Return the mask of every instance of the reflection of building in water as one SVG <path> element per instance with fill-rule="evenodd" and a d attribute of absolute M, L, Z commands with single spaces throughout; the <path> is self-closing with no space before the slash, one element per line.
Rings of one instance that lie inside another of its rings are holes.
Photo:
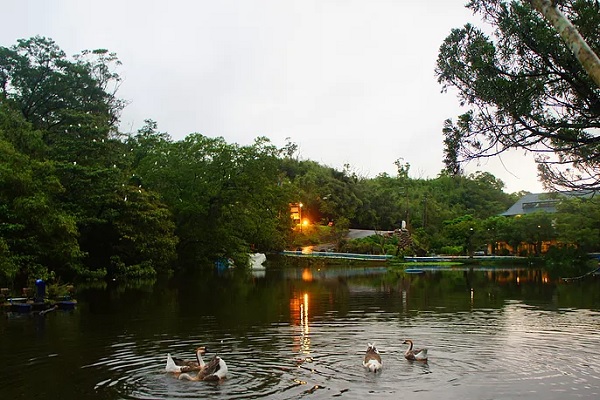
<path fill-rule="evenodd" d="M 367 266 L 359 265 L 351 267 L 343 267 L 328 265 L 324 261 L 315 259 L 311 262 L 311 266 L 305 266 L 297 268 L 287 268 L 282 271 L 282 276 L 287 279 L 291 279 L 309 281 L 339 281 L 340 278 L 350 278 L 383 275 L 388 272 L 388 266 Z"/>
<path fill-rule="evenodd" d="M 312 272 L 310 268 L 304 268 L 302 272 L 302 280 L 305 281 L 309 282 L 313 280 Z"/>
<path fill-rule="evenodd" d="M 457 283 L 455 290 L 465 294 L 471 308 L 482 304 L 486 304 L 502 292 L 507 293 L 524 288 L 536 287 L 540 288 L 544 287 L 551 288 L 563 280 L 551 277 L 548 271 L 541 269 L 535 269 L 492 267 L 432 267 L 422 266 L 423 272 L 418 274 L 407 273 L 396 281 L 395 285 L 391 287 L 392 292 L 398 293 L 401 309 L 403 314 L 411 313 L 417 307 L 422 306 L 429 301 L 429 294 L 434 287 L 442 291 L 447 289 L 447 283 L 453 280 Z M 466 288 L 465 292 L 457 278 L 462 274 Z"/>
<path fill-rule="evenodd" d="M 492 271 L 487 271 L 486 275 L 489 280 L 500 284 L 513 283 L 521 284 L 530 282 L 547 284 L 551 283 L 550 281 L 548 272 L 546 271 L 535 269 L 512 269 L 514 270 Z"/>
<path fill-rule="evenodd" d="M 294 294 L 290 300 L 290 313 L 292 324 L 300 327 L 300 336 L 294 336 L 294 351 L 300 351 L 306 354 L 310 353 L 310 339 L 309 332 L 310 334 L 309 319 L 309 293 L 303 293 L 302 295 Z"/>

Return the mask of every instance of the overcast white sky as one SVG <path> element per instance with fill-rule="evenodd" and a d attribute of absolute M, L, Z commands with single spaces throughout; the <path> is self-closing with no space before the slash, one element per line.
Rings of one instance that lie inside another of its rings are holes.
<path fill-rule="evenodd" d="M 257 136 L 267 136 L 278 147 L 284 146 L 287 137 L 299 145 L 300 156 L 339 169 L 348 163 L 358 175 L 372 177 L 382 172 L 395 175 L 395 160 L 402 158 L 411 165 L 411 176 L 415 178 L 434 178 L 443 167 L 442 122 L 463 112 L 454 94 L 442 93 L 433 71 L 439 47 L 451 30 L 470 22 L 481 23 L 464 6 L 465 0 L 203 0 L 190 1 L 114 0 L 94 1 L 72 0 L 4 0 L 0 28 L 0 46 L 11 46 L 19 39 L 39 35 L 52 38 L 69 56 L 85 49 L 105 48 L 116 53 L 123 64 L 118 72 L 125 79 L 118 94 L 130 102 L 122 115 L 122 131 L 136 131 L 147 118 L 157 121 L 159 129 L 178 140 L 193 132 L 245 145 L 252 143 Z M 469 164 L 467 172 L 488 171 L 505 182 L 507 193 L 521 190 L 542 191 L 531 155 L 511 154 L 479 165 Z"/>

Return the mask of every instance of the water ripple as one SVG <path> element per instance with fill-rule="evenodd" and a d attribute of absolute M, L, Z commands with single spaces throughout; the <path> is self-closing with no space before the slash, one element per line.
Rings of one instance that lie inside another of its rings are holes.
<path fill-rule="evenodd" d="M 131 322 L 128 315 L 111 327 L 113 315 L 96 314 L 80 321 L 72 321 L 78 314 L 65 315 L 61 329 L 50 329 L 59 314 L 50 314 L 42 321 L 33 318 L 3 323 L 0 333 L 15 338 L 26 332 L 35 332 L 22 341 L 23 346 L 12 346 L 1 340 L 3 365 L 0 386 L 34 399 L 35 387 L 41 387 L 52 379 L 84 393 L 78 398 L 172 399 L 211 398 L 232 399 L 270 398 L 279 399 L 377 397 L 395 399 L 401 395 L 409 399 L 518 398 L 600 398 L 600 346 L 596 337 L 600 327 L 600 312 L 585 309 L 559 308 L 551 304 L 530 304 L 517 300 L 505 301 L 496 308 L 452 307 L 440 301 L 435 306 L 402 304 L 403 295 L 374 287 L 355 285 L 346 291 L 344 284 L 332 291 L 321 285 L 310 298 L 304 294 L 288 296 L 288 286 L 255 304 L 276 310 L 260 322 L 249 319 L 240 324 L 232 316 L 190 316 L 188 305 L 180 314 L 176 307 L 151 316 L 165 319 L 156 321 L 138 316 Z M 225 359 L 229 368 L 228 379 L 218 383 L 181 381 L 164 371 L 167 353 L 191 360 L 198 345 L 208 345 L 210 358 L 215 352 Z M 368 342 L 376 344 L 383 360 L 383 371 L 376 374 L 367 372 L 361 365 Z M 429 347 L 428 363 L 404 360 L 404 339 L 413 339 L 416 346 Z M 233 302 L 227 313 L 246 305 Z M 38 381 L 35 386 L 26 384 L 33 375 Z M 340 306 L 337 296 L 349 296 Z M 235 316 L 245 319 L 245 308 Z M 43 331 L 43 321 L 48 324 L 48 331 Z"/>
<path fill-rule="evenodd" d="M 477 387 L 497 393 L 500 397 L 513 395 L 525 387 L 550 388 L 550 392 L 575 395 L 581 390 L 585 393 L 594 392 L 600 381 L 599 349 L 590 333 L 590 315 L 584 317 L 576 312 L 550 313 L 514 304 L 499 312 L 481 310 L 469 313 L 446 315 L 424 313 L 407 322 L 384 313 L 352 314 L 343 319 L 334 319 L 329 314 L 311 321 L 308 333 L 301 325 L 274 324 L 260 332 L 252 332 L 252 337 L 229 337 L 221 343 L 202 343 L 216 349 L 228 363 L 230 376 L 220 384 L 180 381 L 163 371 L 166 351 L 192 359 L 194 349 L 201 341 L 197 338 L 168 338 L 159 336 L 144 343 L 123 339 L 111 346 L 112 354 L 85 367 L 104 369 L 119 373 L 114 378 L 98 381 L 96 391 L 116 391 L 126 398 L 193 398 L 217 396 L 228 399 L 259 398 L 263 397 L 288 398 L 377 395 L 391 398 L 400 391 L 413 393 L 416 397 L 431 398 L 451 389 L 461 394 L 461 387 Z M 379 346 L 384 365 L 383 373 L 377 375 L 366 372 L 360 365 L 367 342 L 374 342 Z M 429 346 L 431 358 L 428 363 L 410 362 L 403 358 L 403 338 L 414 338 L 417 345 Z M 569 352 L 568 343 L 577 343 L 578 351 Z"/>

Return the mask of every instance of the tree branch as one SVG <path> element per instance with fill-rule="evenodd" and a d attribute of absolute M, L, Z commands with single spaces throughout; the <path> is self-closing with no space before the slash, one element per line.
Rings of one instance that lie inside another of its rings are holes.
<path fill-rule="evenodd" d="M 577 30 L 561 11 L 557 7 L 555 1 L 549 0 L 528 0 L 532 7 L 541 13 L 544 17 L 558 32 L 561 37 L 565 42 L 586 71 L 598 87 L 600 87 L 600 60 L 597 55 L 593 52 L 589 46 Z"/>

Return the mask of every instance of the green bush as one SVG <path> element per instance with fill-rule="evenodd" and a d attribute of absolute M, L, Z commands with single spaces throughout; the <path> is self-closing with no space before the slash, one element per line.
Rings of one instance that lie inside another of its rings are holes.
<path fill-rule="evenodd" d="M 463 247 L 461 246 L 444 246 L 440 248 L 440 252 L 441 254 L 452 255 L 459 255 L 463 252 Z"/>

